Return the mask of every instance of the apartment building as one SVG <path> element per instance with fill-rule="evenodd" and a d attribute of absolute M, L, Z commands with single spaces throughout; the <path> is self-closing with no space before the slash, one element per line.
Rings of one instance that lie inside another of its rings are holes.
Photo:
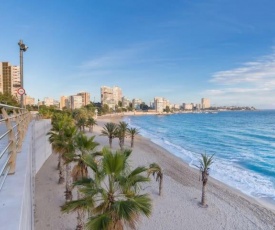
<path fill-rule="evenodd" d="M 193 103 L 183 103 L 182 106 L 183 110 L 193 110 Z"/>
<path fill-rule="evenodd" d="M 156 111 L 157 112 L 162 113 L 164 109 L 163 104 L 163 98 L 161 97 L 155 97 L 154 100 L 154 107 Z"/>
<path fill-rule="evenodd" d="M 49 106 L 53 106 L 54 104 L 54 99 L 53 98 L 45 97 L 43 103 L 44 105 Z"/>
<path fill-rule="evenodd" d="M 121 88 L 117 87 L 118 86 L 110 87 L 106 86 L 102 86 L 101 89 L 101 101 L 102 105 L 106 104 L 110 107 L 109 108 L 115 109 L 115 106 L 119 104 L 117 103 L 120 101 L 122 101 L 122 92 Z"/>
<path fill-rule="evenodd" d="M 62 110 L 64 107 L 69 108 L 70 108 L 69 105 L 69 101 L 67 96 L 61 96 L 60 99 L 60 109 Z"/>
<path fill-rule="evenodd" d="M 35 105 L 36 103 L 35 102 L 35 98 L 31 97 L 27 95 L 24 97 L 24 105 Z"/>
<path fill-rule="evenodd" d="M 90 104 L 90 93 L 86 92 L 79 92 L 81 93 L 77 93 L 77 95 L 82 97 L 82 106 L 86 106 L 86 105 Z"/>
<path fill-rule="evenodd" d="M 140 99 L 133 99 L 132 101 L 132 105 L 133 109 L 140 109 L 140 105 L 142 104 L 142 100 Z"/>
<path fill-rule="evenodd" d="M 210 99 L 204 98 L 203 99 L 202 97 L 201 102 L 202 109 L 206 109 L 210 108 Z"/>
<path fill-rule="evenodd" d="M 122 97 L 122 106 L 123 108 L 127 108 L 130 104 L 131 103 L 130 99 L 126 98 L 127 97 Z"/>
<path fill-rule="evenodd" d="M 8 62 L 0 62 L 0 92 L 3 93 L 9 93 L 15 96 L 15 97 L 19 98 L 19 94 L 18 96 L 17 91 L 21 86 L 20 75 L 20 67 L 18 66 L 13 66 Z"/>
<path fill-rule="evenodd" d="M 69 100 L 70 108 L 73 109 L 78 109 L 82 107 L 83 106 L 82 101 L 82 96 L 78 95 L 71 95 L 73 96 L 69 96 Z"/>

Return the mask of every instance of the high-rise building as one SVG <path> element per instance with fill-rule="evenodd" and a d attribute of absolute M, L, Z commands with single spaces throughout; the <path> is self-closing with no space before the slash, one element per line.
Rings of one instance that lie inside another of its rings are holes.
<path fill-rule="evenodd" d="M 0 62 L 0 92 L 3 93 L 9 93 L 19 98 L 17 92 L 21 85 L 20 76 L 20 67 L 18 66 L 13 66 L 8 62 Z"/>
<path fill-rule="evenodd" d="M 77 109 L 82 107 L 83 106 L 82 101 L 82 96 L 77 95 L 73 95 L 69 97 L 70 108 L 73 109 Z"/>
<path fill-rule="evenodd" d="M 154 100 L 154 107 L 156 111 L 157 112 L 162 113 L 164 109 L 163 104 L 163 98 L 161 97 L 155 97 Z"/>
<path fill-rule="evenodd" d="M 26 95 L 24 98 L 24 105 L 35 105 L 35 98 L 29 97 L 31 96 Z"/>
<path fill-rule="evenodd" d="M 69 108 L 69 102 L 68 104 L 69 101 L 67 96 L 61 96 L 60 99 L 60 109 L 62 110 L 64 107 Z"/>
<path fill-rule="evenodd" d="M 45 97 L 44 100 L 43 104 L 47 106 L 53 106 L 54 104 L 54 99 L 53 98 Z"/>
<path fill-rule="evenodd" d="M 123 108 L 127 108 L 130 104 L 131 102 L 128 98 L 124 97 L 122 97 L 122 106 Z"/>
<path fill-rule="evenodd" d="M 118 102 L 121 101 L 122 101 L 122 92 L 121 88 L 117 87 L 118 86 L 112 87 L 102 86 L 101 89 L 101 101 L 102 105 L 106 104 L 110 107 L 109 108 L 115 109 L 115 105 L 118 105 Z"/>
<path fill-rule="evenodd" d="M 77 93 L 77 95 L 82 97 L 82 105 L 84 106 L 90 104 L 90 93 L 86 92 L 79 92 L 81 93 Z"/>
<path fill-rule="evenodd" d="M 183 110 L 192 110 L 193 108 L 193 103 L 184 103 L 182 104 Z"/>
<path fill-rule="evenodd" d="M 140 105 L 142 104 L 142 100 L 140 99 L 133 99 L 132 101 L 132 105 L 133 109 L 140 109 Z"/>
<path fill-rule="evenodd" d="M 202 97 L 201 102 L 202 109 L 206 109 L 210 108 L 210 99 L 204 98 L 203 99 Z"/>

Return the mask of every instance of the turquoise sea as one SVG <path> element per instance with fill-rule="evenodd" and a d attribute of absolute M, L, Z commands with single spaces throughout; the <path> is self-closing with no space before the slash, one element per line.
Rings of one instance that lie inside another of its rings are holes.
<path fill-rule="evenodd" d="M 215 178 L 249 195 L 259 198 L 271 199 L 275 201 L 275 110 L 263 110 L 261 111 L 248 111 L 220 112 L 213 114 L 209 113 L 191 114 L 156 115 L 134 116 L 125 117 L 126 122 L 140 130 L 140 134 L 150 139 L 155 143 L 163 147 L 173 154 L 179 157 L 193 167 L 198 164 L 198 160 L 200 153 L 215 154 L 214 158 L 215 160 L 211 168 L 210 175 Z"/>

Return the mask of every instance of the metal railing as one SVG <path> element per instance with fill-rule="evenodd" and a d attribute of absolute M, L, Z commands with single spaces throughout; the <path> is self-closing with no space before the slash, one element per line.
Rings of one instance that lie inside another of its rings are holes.
<path fill-rule="evenodd" d="M 21 152 L 22 145 L 31 117 L 30 113 L 25 109 L 4 104 L 0 103 L 0 107 L 1 111 L 0 118 L 0 191 L 8 174 L 15 174 L 16 160 L 17 154 Z"/>

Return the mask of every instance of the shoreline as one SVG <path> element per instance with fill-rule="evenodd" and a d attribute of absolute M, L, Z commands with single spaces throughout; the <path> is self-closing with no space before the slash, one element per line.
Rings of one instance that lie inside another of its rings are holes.
<path fill-rule="evenodd" d="M 230 185 L 211 176 L 211 174 L 208 176 L 210 177 L 212 182 L 216 183 L 220 183 L 224 186 L 226 186 L 230 189 L 231 189 L 240 195 L 244 196 L 245 199 L 247 199 L 251 200 L 256 203 L 263 206 L 271 211 L 275 212 L 275 201 L 270 198 L 262 198 L 253 196 L 242 191 Z M 138 136 L 141 138 L 150 142 L 157 147 L 161 149 L 174 158 L 175 161 L 181 161 L 185 166 L 186 167 L 190 168 L 190 170 L 194 170 L 194 173 L 198 173 L 199 176 L 199 170 L 191 166 L 181 158 L 175 155 L 165 148 L 159 145 L 148 138 L 143 136 L 140 133 Z M 115 116 L 113 117 L 109 117 L 99 118 L 98 120 L 100 121 L 117 123 L 127 116 Z M 210 181 L 207 183 L 211 183 Z"/>
<path fill-rule="evenodd" d="M 140 145 L 145 142 L 153 148 L 159 151 L 158 156 L 160 158 L 158 163 L 163 166 L 163 162 L 171 161 L 176 164 L 174 165 L 169 164 L 164 166 L 164 174 L 170 177 L 179 183 L 183 184 L 187 186 L 192 186 L 201 191 L 201 183 L 199 182 L 194 185 L 194 181 L 199 180 L 200 174 L 198 169 L 189 166 L 189 164 L 179 157 L 173 154 L 163 147 L 151 141 L 150 139 L 139 134 L 137 139 Z M 258 209 L 257 212 L 263 212 L 265 216 L 269 212 L 275 219 L 275 204 L 270 203 L 266 200 L 259 198 L 246 194 L 240 190 L 214 178 L 210 176 L 207 186 L 208 186 L 207 190 L 214 195 L 218 197 L 231 204 L 233 200 L 237 197 L 238 202 L 241 202 L 247 208 Z M 192 179 L 190 183 L 185 180 L 183 180 L 179 174 L 175 174 L 174 170 L 178 171 L 187 172 Z M 113 117 L 111 118 L 106 118 L 100 119 L 98 120 L 105 123 L 111 121 L 117 123 L 125 117 Z M 221 197 L 226 194 L 227 199 Z M 222 191 L 221 194 L 217 193 L 218 190 Z M 274 227 L 275 230 L 275 224 Z"/>
<path fill-rule="evenodd" d="M 273 211 L 275 211 L 275 202 L 272 198 L 266 197 L 257 197 L 247 193 L 230 185 L 225 182 L 215 178 L 211 176 L 211 174 L 208 176 L 212 178 L 211 179 L 217 181 L 215 182 L 221 183 L 226 186 L 234 190 L 248 198 L 250 198 L 252 199 L 259 204 L 264 206 L 264 207 L 269 209 Z M 189 163 L 185 161 L 182 158 L 175 155 L 168 149 L 156 143 L 149 138 L 145 137 L 140 134 L 139 135 L 141 136 L 146 139 L 147 139 L 154 144 L 159 147 L 166 151 L 167 151 L 167 153 L 181 161 L 189 167 L 197 171 L 199 170 L 194 167 L 192 167 L 188 164 Z M 127 117 L 128 116 L 114 116 L 112 117 L 105 117 L 101 119 L 99 117 L 99 120 L 107 120 L 104 122 L 107 122 L 111 120 L 112 122 L 117 123 Z"/>

